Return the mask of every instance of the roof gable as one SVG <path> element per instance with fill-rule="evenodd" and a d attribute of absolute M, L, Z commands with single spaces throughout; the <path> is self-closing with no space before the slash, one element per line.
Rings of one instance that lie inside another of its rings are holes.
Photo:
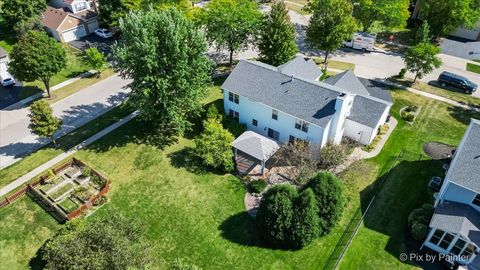
<path fill-rule="evenodd" d="M 337 86 L 338 87 L 346 90 L 350 93 L 360 95 L 369 96 L 370 94 L 366 88 L 363 84 L 354 74 L 350 69 L 346 71 L 338 74 L 334 76 L 328 78 L 324 80 L 325 83 Z"/>
<path fill-rule="evenodd" d="M 278 71 L 286 75 L 294 76 L 312 80 L 316 80 L 322 75 L 322 71 L 318 67 L 313 60 L 305 58 L 301 56 L 297 56 L 297 57 L 293 59 L 288 62 L 277 67 Z"/>

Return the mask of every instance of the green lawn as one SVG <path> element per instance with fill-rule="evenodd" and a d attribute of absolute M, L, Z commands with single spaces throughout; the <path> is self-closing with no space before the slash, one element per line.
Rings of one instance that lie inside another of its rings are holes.
<path fill-rule="evenodd" d="M 396 102 L 393 111 L 395 117 L 401 107 L 411 103 L 425 106 L 413 127 L 401 121 L 383 152 L 375 159 L 355 164 L 344 175 L 348 205 L 339 225 L 328 235 L 317 240 L 311 245 L 298 251 L 267 249 L 260 240 L 254 223 L 244 211 L 244 186 L 232 175 L 198 171 L 196 160 L 187 155 L 186 148 L 193 145 L 191 132 L 171 144 L 163 143 L 152 145 L 144 138 L 149 131 L 145 125 L 137 120 L 132 121 L 86 149 L 78 152 L 75 156 L 107 175 L 113 183 L 109 203 L 97 211 L 94 215 L 108 215 L 112 211 L 120 211 L 133 218 L 143 220 L 148 226 L 147 237 L 158 261 L 158 268 L 164 269 L 177 258 L 193 263 L 205 269 L 321 269 L 356 208 L 367 200 L 370 195 L 371 186 L 387 169 L 393 156 L 403 149 L 408 152 L 386 185 L 378 200 L 378 206 L 374 205 L 365 223 L 346 256 L 340 269 L 386 269 L 409 268 L 394 257 L 403 247 L 403 231 L 406 216 L 410 210 L 429 199 L 425 186 L 428 177 L 439 170 L 439 164 L 431 162 L 420 156 L 422 143 L 432 139 L 454 144 L 458 143 L 465 129 L 470 113 L 399 90 L 393 93 Z M 46 213 L 35 207 L 29 198 L 25 198 L 0 211 L 0 218 L 14 224 L 13 232 L 0 231 L 0 244 L 3 249 L 23 251 L 7 258 L 0 252 L 0 259 L 8 269 L 26 268 L 38 249 L 58 228 Z M 45 231 L 30 243 L 24 234 L 18 240 L 8 235 L 21 233 L 33 223 Z M 222 97 L 219 88 L 215 87 L 207 101 L 211 102 Z M 31 209 L 26 214 L 21 210 L 26 208 Z"/>
<path fill-rule="evenodd" d="M 472 71 L 470 72 L 479 73 L 480 75 L 480 65 L 473 64 L 471 63 L 467 63 L 466 68 L 467 71 Z"/>
<path fill-rule="evenodd" d="M 405 86 L 433 94 L 451 99 L 458 102 L 472 106 L 479 107 L 480 109 L 480 98 L 460 92 L 458 92 L 431 85 L 424 82 L 418 81 L 413 84 L 411 79 L 392 79 L 393 82 L 396 82 Z"/>
<path fill-rule="evenodd" d="M 355 64 L 352 63 L 329 59 L 328 62 L 328 68 L 330 68 L 342 70 L 351 70 L 353 71 L 355 67 Z M 324 58 L 322 58 L 314 57 L 313 59 L 315 62 L 319 67 L 319 68 L 323 68 L 324 66 Z"/>

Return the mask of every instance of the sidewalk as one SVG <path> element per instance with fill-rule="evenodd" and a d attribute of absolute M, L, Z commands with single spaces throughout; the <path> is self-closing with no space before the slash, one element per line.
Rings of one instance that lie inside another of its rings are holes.
<path fill-rule="evenodd" d="M 72 155 L 85 147 L 98 140 L 117 128 L 127 123 L 138 115 L 138 111 L 136 111 L 131 114 L 123 118 L 117 122 L 109 126 L 65 152 L 50 160 L 26 174 L 11 183 L 0 189 L 0 197 L 5 195 L 31 180 L 33 178 L 65 159 L 69 156 Z"/>

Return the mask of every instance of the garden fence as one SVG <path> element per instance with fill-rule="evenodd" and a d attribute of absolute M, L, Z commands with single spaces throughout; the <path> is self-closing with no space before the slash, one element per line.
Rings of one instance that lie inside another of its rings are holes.
<path fill-rule="evenodd" d="M 372 198 L 368 204 L 365 210 L 362 215 L 362 210 L 361 205 L 357 208 L 353 216 L 342 234 L 333 251 L 332 251 L 323 268 L 325 270 L 333 270 L 337 269 L 341 261 L 364 219 L 374 201 L 381 190 L 385 182 L 389 177 L 391 172 L 398 162 L 403 157 L 404 151 L 402 150 L 395 158 L 393 163 L 384 177 L 381 179 L 378 187 Z"/>

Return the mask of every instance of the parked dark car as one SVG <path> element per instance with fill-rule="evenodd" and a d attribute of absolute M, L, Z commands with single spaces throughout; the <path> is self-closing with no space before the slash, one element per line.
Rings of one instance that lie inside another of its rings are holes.
<path fill-rule="evenodd" d="M 440 85 L 444 87 L 446 86 L 450 86 L 459 89 L 468 94 L 472 94 L 471 93 L 476 91 L 477 87 L 477 85 L 466 78 L 462 76 L 456 75 L 456 74 L 444 71 L 445 72 L 442 72 L 437 80 Z"/>

